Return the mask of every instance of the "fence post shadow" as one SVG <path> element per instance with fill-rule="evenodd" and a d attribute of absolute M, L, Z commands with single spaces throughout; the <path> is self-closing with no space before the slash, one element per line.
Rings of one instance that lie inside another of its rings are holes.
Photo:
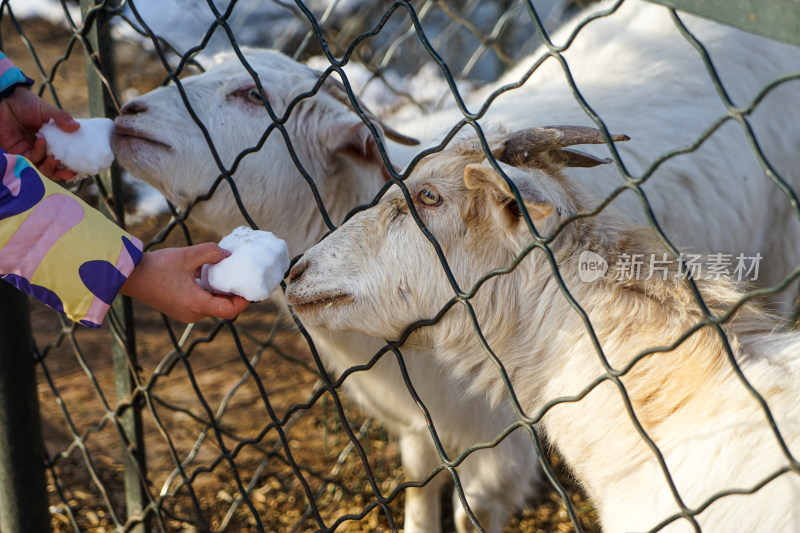
<path fill-rule="evenodd" d="M 0 284 L 0 377 L 0 529 L 5 533 L 42 533 L 51 531 L 45 477 L 44 452 L 39 407 L 32 333 L 29 313 L 28 296 L 3 280 Z"/>

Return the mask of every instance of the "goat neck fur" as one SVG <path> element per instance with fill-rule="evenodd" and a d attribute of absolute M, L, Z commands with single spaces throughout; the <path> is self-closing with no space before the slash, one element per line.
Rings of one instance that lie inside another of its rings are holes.
<path fill-rule="evenodd" d="M 721 337 L 715 329 L 706 325 L 672 350 L 657 352 L 638 361 L 620 378 L 638 422 L 661 452 L 680 496 L 688 509 L 698 509 L 721 490 L 750 490 L 789 464 L 762 409 L 735 374 Z M 442 267 L 417 268 L 440 263 L 434 247 L 416 223 L 402 192 L 395 187 L 375 207 L 357 215 L 307 253 L 295 267 L 287 295 L 305 324 L 400 339 L 409 325 L 434 317 L 456 294 Z M 535 418 L 550 400 L 577 397 L 596 380 L 607 374 L 583 320 L 563 294 L 545 254 L 535 248 L 509 273 L 492 277 L 469 299 L 484 337 L 507 371 L 516 395 L 527 415 Z M 578 219 L 563 227 L 549 245 L 562 282 L 585 312 L 610 367 L 625 370 L 642 351 L 671 345 L 704 318 L 687 281 L 670 277 L 628 280 L 610 275 L 590 283 L 579 280 L 578 259 L 582 251 L 591 250 L 613 264 L 620 253 L 662 254 L 664 250 L 647 229 L 633 228 L 611 209 L 594 217 Z M 596 504 L 605 531 L 647 531 L 680 512 L 656 458 L 633 424 L 619 387 L 607 378 L 579 401 L 560 403 L 545 411 L 541 424 Z M 476 140 L 469 138 L 426 160 L 405 183 L 417 215 L 439 245 L 459 287 L 468 292 L 486 273 L 509 266 L 534 241 L 505 180 L 488 165 Z M 764 396 L 791 451 L 800 452 L 800 409 L 797 402 L 800 335 L 773 331 L 778 322 L 748 302 L 722 326 L 736 362 L 752 385 Z M 473 394 L 487 396 L 500 405 L 510 399 L 497 367 L 482 348 L 473 323 L 463 305 L 457 304 L 437 324 L 415 330 L 405 344 L 430 352 L 459 377 Z M 713 502 L 696 517 L 703 531 L 800 531 L 800 480 L 790 470 L 750 496 L 727 496 Z M 548 237 L 571 214 L 583 212 L 595 199 L 553 162 L 560 160 L 545 154 L 518 167 L 501 166 L 518 190 L 538 231 Z M 711 313 L 721 317 L 742 294 L 726 280 L 697 279 L 697 285 Z M 664 531 L 693 531 L 686 519 L 677 518 Z M 499 148 L 503 135 L 490 136 L 491 147 Z"/>

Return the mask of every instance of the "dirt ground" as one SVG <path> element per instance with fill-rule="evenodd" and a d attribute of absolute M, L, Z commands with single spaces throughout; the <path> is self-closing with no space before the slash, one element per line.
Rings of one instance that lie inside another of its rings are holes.
<path fill-rule="evenodd" d="M 313 531 L 321 528 L 313 516 L 306 515 L 307 491 L 314 495 L 321 521 L 328 527 L 350 512 L 355 516 L 343 521 L 335 531 L 389 531 L 387 516 L 378 506 L 361 458 L 347 447 L 350 442 L 332 396 L 326 393 L 307 408 L 299 409 L 313 394 L 320 377 L 305 340 L 287 319 L 278 319 L 278 308 L 269 302 L 253 305 L 229 327 L 207 319 L 188 329 L 143 306 L 134 304 L 137 365 L 136 373 L 142 401 L 148 496 L 159 503 L 156 531 Z M 32 302 L 32 316 L 37 347 L 41 354 L 39 389 L 47 452 L 52 464 L 48 478 L 53 531 L 106 532 L 125 522 L 122 446 L 120 437 L 109 326 L 96 331 L 66 323 L 54 312 Z M 342 394 L 342 407 L 352 431 L 358 434 L 379 491 L 388 496 L 404 479 L 395 438 L 361 412 Z M 155 58 L 131 44 L 117 46 L 119 92 L 144 92 L 158 86 L 165 74 Z M 564 532 L 574 530 L 555 491 L 545 489 L 543 495 L 509 523 L 506 532 Z M 83 52 L 78 44 L 53 79 L 62 106 L 78 116 L 87 116 Z M 39 20 L 22 26 L 47 73 L 65 52 L 71 32 Z M 6 18 L 2 25 L 3 50 L 29 74 L 41 80 L 26 44 Z M 561 480 L 567 485 L 585 531 L 597 531 L 594 513 L 565 473 L 559 469 Z M 167 223 L 166 216 L 128 229 L 146 241 Z M 402 528 L 403 490 L 387 504 L 397 528 Z M 174 231 L 167 243 L 182 244 L 181 231 Z M 194 241 L 206 240 L 202 233 L 190 227 Z M 282 420 L 283 441 L 271 420 Z M 175 356 L 175 346 L 180 338 L 184 357 Z M 243 487 L 250 485 L 247 501 L 240 501 Z M 305 490 L 297 473 L 309 484 Z"/>

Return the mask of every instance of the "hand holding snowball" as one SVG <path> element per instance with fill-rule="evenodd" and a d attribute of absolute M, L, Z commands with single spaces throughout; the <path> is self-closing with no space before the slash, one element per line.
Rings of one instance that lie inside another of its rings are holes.
<path fill-rule="evenodd" d="M 203 266 L 200 284 L 205 289 L 210 290 L 217 294 L 236 294 L 250 301 L 260 301 L 266 299 L 279 285 L 289 267 L 290 262 L 286 243 L 269 232 L 250 229 L 242 225 L 220 241 L 220 246 L 231 252 L 231 256 L 213 265 Z"/>
<path fill-rule="evenodd" d="M 206 243 L 182 248 L 168 248 L 146 253 L 122 287 L 121 293 L 130 296 L 179 321 L 190 323 L 210 316 L 232 319 L 248 306 L 249 302 L 241 297 L 229 295 L 213 295 L 200 288 L 196 281 L 196 273 L 201 266 L 210 263 L 217 263 L 231 254 L 214 243 Z"/>
<path fill-rule="evenodd" d="M 52 179 L 63 180 L 73 179 L 76 175 L 68 170 L 61 168 L 59 160 L 47 156 L 45 141 L 36 138 L 36 134 L 42 126 L 52 119 L 61 131 L 68 132 L 76 132 L 80 126 L 68 113 L 49 104 L 26 87 L 18 87 L 12 94 L 0 101 L 0 148 L 10 153 L 24 156 L 46 176 Z"/>
<path fill-rule="evenodd" d="M 111 160 L 103 159 L 102 163 L 106 169 L 113 161 L 109 141 L 111 120 L 87 120 L 87 131 L 83 132 L 80 124 L 68 113 L 49 104 L 26 87 L 17 87 L 11 94 L 0 100 L 0 148 L 9 153 L 25 157 L 46 177 L 58 180 L 70 180 L 76 178 L 76 173 L 61 166 L 61 162 L 52 155 L 47 156 L 48 144 L 45 138 L 37 138 L 37 134 L 44 126 L 62 147 L 70 148 L 70 155 L 77 154 L 75 161 L 99 160 L 96 154 L 103 156 L 111 155 Z M 218 262 L 231 254 L 212 243 L 182 248 L 170 248 L 146 253 L 121 288 L 120 292 L 135 298 L 180 321 L 191 322 L 210 316 L 232 319 L 250 304 L 241 297 L 212 295 L 201 289 L 195 281 L 201 265 Z M 99 169 L 84 167 L 80 169 L 84 174 L 94 173 Z"/>

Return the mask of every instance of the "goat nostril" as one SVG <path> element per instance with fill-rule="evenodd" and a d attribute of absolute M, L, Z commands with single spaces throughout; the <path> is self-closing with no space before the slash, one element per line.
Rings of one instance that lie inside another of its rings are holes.
<path fill-rule="evenodd" d="M 309 261 L 303 260 L 299 262 L 291 269 L 289 277 L 290 282 L 297 281 L 303 274 L 307 269 L 309 265 Z"/>
<path fill-rule="evenodd" d="M 147 104 L 141 101 L 133 100 L 125 104 L 121 109 L 121 114 L 126 115 L 130 115 L 139 114 L 144 112 L 148 110 Z"/>

